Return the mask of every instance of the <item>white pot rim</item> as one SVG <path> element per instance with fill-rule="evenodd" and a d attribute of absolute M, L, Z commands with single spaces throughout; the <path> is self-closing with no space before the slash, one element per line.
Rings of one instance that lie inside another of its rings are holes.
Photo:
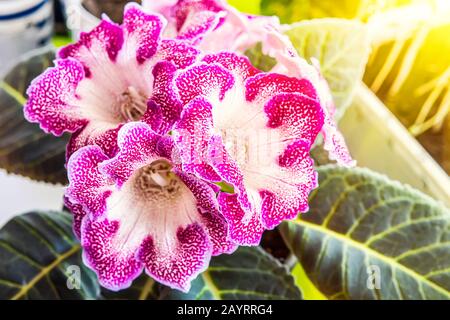
<path fill-rule="evenodd" d="M 81 17 L 85 20 L 89 21 L 89 23 L 96 24 L 101 20 L 97 17 L 87 10 L 82 4 L 82 0 L 64 0 L 64 3 L 66 7 L 66 12 L 71 12 L 71 10 L 76 10 Z"/>
<path fill-rule="evenodd" d="M 22 17 L 22 13 L 25 17 L 26 16 L 33 13 L 49 2 L 51 0 L 8 0 L 6 1 L 2 0 L 0 3 L 0 12 L 2 12 L 0 15 L 0 21 L 3 19 L 16 19 Z M 27 13 L 28 9 L 32 12 Z M 20 17 L 15 17 L 16 15 L 20 15 Z M 11 16 L 11 18 L 8 17 Z"/>

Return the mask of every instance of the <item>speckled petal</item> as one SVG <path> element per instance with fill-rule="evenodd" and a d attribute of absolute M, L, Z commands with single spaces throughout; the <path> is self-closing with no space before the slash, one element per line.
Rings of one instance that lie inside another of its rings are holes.
<path fill-rule="evenodd" d="M 87 146 L 80 149 L 71 156 L 68 162 L 67 167 L 69 183 L 65 193 L 71 203 L 82 205 L 85 210 L 89 213 L 98 216 L 103 214 L 106 209 L 106 200 L 111 194 L 110 186 L 112 182 L 109 178 L 103 175 L 99 170 L 98 165 L 102 162 L 108 159 L 107 157 L 98 146 Z"/>
<path fill-rule="evenodd" d="M 221 179 L 207 161 L 208 146 L 213 126 L 211 110 L 212 106 L 206 99 L 199 97 L 188 103 L 182 113 L 180 121 L 178 121 L 173 131 L 174 140 L 178 147 L 182 163 L 183 171 L 194 174 L 209 181 L 217 182 L 221 181 Z"/>
<path fill-rule="evenodd" d="M 112 158 L 107 157 L 98 146 L 83 147 L 74 153 L 69 160 L 68 171 L 70 184 L 66 191 L 69 208 L 74 211 L 75 221 L 74 228 L 81 238 L 85 263 L 97 273 L 101 285 L 114 291 L 128 287 L 131 283 L 143 270 L 157 281 L 180 290 L 188 291 L 192 280 L 207 267 L 211 256 L 234 251 L 237 246 L 228 239 L 228 226 L 218 207 L 215 190 L 209 183 L 178 170 L 178 166 L 171 161 L 175 148 L 172 137 L 157 135 L 145 122 L 132 122 L 124 125 L 118 132 L 118 150 Z"/>
<path fill-rule="evenodd" d="M 78 103 L 79 98 L 76 92 L 78 84 L 84 79 L 85 75 L 83 67 L 78 61 L 71 59 L 65 59 L 63 60 L 56 60 L 56 66 L 48 69 L 41 75 L 33 80 L 27 91 L 28 100 L 24 107 L 24 114 L 27 120 L 35 123 L 39 123 L 41 128 L 46 132 L 59 136 L 64 132 L 74 132 L 85 125 L 87 122 Z"/>
<path fill-rule="evenodd" d="M 131 45 L 135 47 L 136 56 L 136 60 L 141 64 L 155 55 L 158 49 L 159 42 L 162 31 L 167 21 L 162 16 L 156 15 L 151 15 L 144 12 L 138 4 L 134 3 L 127 3 L 124 10 L 123 25 L 126 34 L 128 45 L 129 47 Z"/>
<path fill-rule="evenodd" d="M 116 182 L 118 186 L 122 186 L 136 170 L 154 161 L 160 157 L 157 152 L 157 147 L 160 136 L 153 132 L 148 125 L 142 122 L 132 122 L 124 125 L 118 134 L 118 145 L 120 152 L 113 158 L 109 160 L 105 160 L 100 166 L 100 170 Z"/>

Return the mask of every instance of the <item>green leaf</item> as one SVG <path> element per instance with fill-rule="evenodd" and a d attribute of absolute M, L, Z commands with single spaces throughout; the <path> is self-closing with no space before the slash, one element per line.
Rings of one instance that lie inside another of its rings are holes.
<path fill-rule="evenodd" d="M 300 263 L 296 263 L 296 264 L 292 270 L 292 274 L 298 287 L 302 288 L 303 300 L 326 300 L 326 298 L 314 285 L 310 280 L 306 274 Z"/>
<path fill-rule="evenodd" d="M 255 67 L 263 71 L 267 72 L 271 70 L 276 64 L 277 63 L 276 59 L 273 58 L 267 55 L 263 54 L 262 49 L 262 43 L 260 42 L 253 47 L 247 50 L 246 50 L 245 54 L 250 60 Z"/>
<path fill-rule="evenodd" d="M 103 298 L 109 300 L 158 300 L 161 295 L 161 290 L 170 290 L 169 288 L 161 286 L 150 277 L 146 274 L 143 274 L 135 280 L 129 288 L 119 291 L 115 292 L 108 290 L 104 288 L 101 288 L 101 293 Z"/>
<path fill-rule="evenodd" d="M 96 275 L 82 263 L 80 246 L 73 235 L 71 224 L 71 217 L 68 213 L 60 212 L 31 212 L 12 219 L 0 230 L 0 299 L 96 299 L 100 293 Z M 68 283 L 76 268 L 79 268 L 81 278 L 80 289 L 69 289 Z"/>
<path fill-rule="evenodd" d="M 246 1 L 238 0 L 228 0 L 228 3 L 236 8 L 242 12 L 248 13 L 251 14 L 259 14 L 260 12 L 260 4 L 261 0 L 244 0 Z"/>
<path fill-rule="evenodd" d="M 326 166 L 319 169 L 319 188 L 312 193 L 310 201 L 310 211 L 291 222 L 284 223 L 281 228 L 281 232 L 288 246 L 296 256 L 311 280 L 325 296 L 331 299 L 450 299 L 450 211 L 441 204 L 419 192 L 371 171 L 359 168 L 351 169 Z M 380 280 L 379 287 L 376 278 L 377 274 Z"/>
<path fill-rule="evenodd" d="M 66 184 L 66 172 L 64 167 L 65 159 L 65 147 L 69 137 L 65 136 L 59 138 L 44 133 L 37 124 L 32 124 L 26 121 L 23 114 L 23 105 L 26 101 L 25 94 L 27 88 L 31 81 L 51 65 L 55 54 L 51 51 L 39 51 L 28 59 L 17 64 L 5 77 L 0 83 L 0 167 L 9 172 L 26 176 L 34 180 Z"/>
<path fill-rule="evenodd" d="M 186 294 L 158 284 L 145 275 L 136 280 L 130 288 L 114 294 L 102 288 L 103 296 L 108 299 L 166 299 L 171 300 L 175 299 L 188 300 L 211 300 L 234 299 L 244 300 L 253 299 L 263 300 L 270 299 L 302 299 L 301 293 L 294 283 L 294 279 L 289 273 L 286 267 L 281 264 L 274 258 L 260 248 L 254 248 L 242 247 L 231 255 L 223 255 L 212 258 L 209 268 L 192 282 L 191 290 Z"/>
<path fill-rule="evenodd" d="M 370 43 L 367 29 L 364 24 L 359 22 L 340 19 L 316 19 L 318 20 L 305 21 L 290 25 L 286 33 L 289 37 L 300 56 L 307 59 L 316 58 L 320 63 L 320 68 L 330 87 L 338 112 L 338 117 L 342 114 L 353 98 L 357 83 L 362 79 L 366 63 L 368 59 L 370 48 Z"/>
<path fill-rule="evenodd" d="M 355 18 L 364 21 L 373 13 L 382 11 L 400 5 L 411 2 L 411 0 L 392 0 L 388 1 L 372 0 L 340 0 L 338 4 L 335 0 L 261 0 L 261 12 L 265 15 L 278 15 L 283 23 L 290 23 L 306 19 L 313 19 L 318 18 L 333 17 L 351 19 Z"/>

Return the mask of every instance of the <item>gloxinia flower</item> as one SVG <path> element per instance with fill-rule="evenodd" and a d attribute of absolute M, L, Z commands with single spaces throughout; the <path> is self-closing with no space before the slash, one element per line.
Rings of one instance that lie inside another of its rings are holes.
<path fill-rule="evenodd" d="M 230 51 L 243 53 L 246 49 L 250 48 L 257 43 L 264 40 L 267 33 L 266 28 L 271 28 L 279 25 L 279 19 L 275 16 L 260 16 L 244 14 L 231 6 L 225 1 L 221 0 L 163 0 L 159 1 L 149 0 L 143 0 L 143 6 L 151 11 L 162 14 L 168 21 L 168 26 L 165 31 L 167 35 L 190 41 L 195 44 L 204 52 L 217 52 L 225 49 Z"/>
<path fill-rule="evenodd" d="M 272 73 L 264 73 L 254 68 L 246 58 L 233 53 L 223 52 L 204 56 L 202 61 L 187 68 L 178 74 L 175 81 L 180 99 L 186 106 L 173 131 L 173 136 L 178 147 L 183 170 L 211 181 L 223 180 L 234 187 L 234 194 L 219 193 L 218 200 L 221 210 L 229 225 L 229 235 L 231 240 L 244 245 L 257 245 L 264 229 L 272 229 L 285 219 L 293 219 L 297 214 L 308 210 L 308 196 L 311 190 L 317 186 L 317 176 L 309 152 L 324 123 L 325 113 L 317 90 L 309 80 Z"/>
<path fill-rule="evenodd" d="M 319 100 L 324 109 L 324 125 L 321 131 L 323 138 L 323 148 L 327 151 L 331 160 L 335 160 L 338 164 L 349 167 L 356 165 L 356 161 L 353 160 L 348 149 L 343 136 L 338 129 L 334 119 L 336 111 L 332 95 L 327 82 L 320 72 L 320 63 L 314 58 L 310 58 L 313 64 L 311 65 L 298 55 L 289 38 L 276 30 L 271 30 L 267 36 L 265 44 L 267 53 L 275 59 L 277 63 L 271 71 L 283 74 L 292 77 L 304 78 L 311 82 L 317 91 Z"/>
<path fill-rule="evenodd" d="M 172 139 L 168 136 L 161 136 L 152 131 L 148 124 L 141 122 L 132 122 L 124 125 L 118 132 L 118 153 L 110 159 L 98 146 L 86 146 L 81 148 L 70 157 L 68 164 L 69 185 L 66 191 L 66 202 L 75 214 L 75 231 L 81 238 L 84 262 L 97 273 L 100 283 L 106 288 L 117 290 L 128 287 L 135 278 L 141 274 L 144 268 L 149 276 L 166 285 L 185 291 L 189 290 L 191 280 L 207 267 L 211 256 L 234 251 L 237 246 L 227 240 L 227 224 L 218 209 L 215 191 L 209 184 L 192 175 L 181 172 L 171 158 L 173 146 Z"/>
<path fill-rule="evenodd" d="M 242 54 L 260 42 L 263 53 L 275 59 L 276 64 L 271 71 L 293 77 L 304 78 L 311 82 L 319 93 L 318 98 L 325 114 L 324 125 L 321 130 L 324 140 L 324 149 L 328 151 L 330 159 L 335 160 L 341 165 L 350 166 L 356 165 L 351 157 L 342 135 L 337 128 L 334 118 L 335 108 L 331 94 L 327 83 L 321 74 L 319 64 L 311 65 L 299 56 L 288 37 L 282 33 L 283 28 L 280 24 L 278 17 L 274 16 L 269 17 L 244 14 L 227 4 L 225 0 L 167 0 L 157 1 L 147 0 L 143 5 L 153 11 L 164 15 L 169 22 L 166 31 L 172 36 L 192 41 L 204 52 L 217 53 L 225 50 Z"/>
<path fill-rule="evenodd" d="M 118 131 L 124 123 L 153 117 L 147 113 L 147 100 L 152 98 L 151 106 L 165 117 L 165 124 L 170 127 L 179 115 L 182 106 L 171 99 L 171 78 L 177 68 L 183 68 L 194 62 L 198 54 L 198 50 L 179 40 L 171 39 L 162 39 L 162 33 L 166 23 L 164 18 L 156 14 L 146 14 L 137 3 L 128 3 L 124 10 L 123 24 L 119 25 L 111 21 L 105 15 L 98 26 L 88 33 L 82 33 L 78 42 L 67 46 L 59 50 L 54 67 L 48 69 L 33 81 L 27 92 L 29 98 L 24 110 L 25 116 L 29 121 L 39 123 L 43 130 L 58 136 L 65 132 L 75 133 L 68 147 L 68 156 L 83 145 L 98 144 L 109 155 L 113 155 L 117 150 L 115 143 Z M 171 128 L 154 128 L 162 132 Z"/>

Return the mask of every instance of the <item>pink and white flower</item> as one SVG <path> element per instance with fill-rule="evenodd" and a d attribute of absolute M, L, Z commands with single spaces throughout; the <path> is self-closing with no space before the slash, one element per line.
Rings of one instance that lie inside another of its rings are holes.
<path fill-rule="evenodd" d="M 219 0 L 163 0 L 161 1 L 143 0 L 143 6 L 151 11 L 161 13 L 168 21 L 168 26 L 165 33 L 172 37 L 187 40 L 195 44 L 204 52 L 217 52 L 225 49 L 230 51 L 243 53 L 247 49 L 259 42 L 263 41 L 267 32 L 264 28 L 272 28 L 279 25 L 279 19 L 274 16 L 260 16 L 244 14 L 240 12 L 225 1 Z"/>
<path fill-rule="evenodd" d="M 234 186 L 235 194 L 219 193 L 218 200 L 221 210 L 229 225 L 229 239 L 242 245 L 258 245 L 264 229 L 272 229 L 285 219 L 291 219 L 308 210 L 308 196 L 311 190 L 317 186 L 317 174 L 309 155 L 310 149 L 323 126 L 325 114 L 316 89 L 308 79 L 289 77 L 281 74 L 260 72 L 251 65 L 247 58 L 227 52 L 204 56 L 202 61 L 185 69 L 176 76 L 175 81 L 180 99 L 186 106 L 173 131 L 173 136 L 179 149 L 183 170 L 210 181 L 222 180 Z M 196 87 L 189 84 L 196 83 Z"/>
<path fill-rule="evenodd" d="M 324 139 L 324 149 L 329 152 L 330 159 L 335 160 L 341 165 L 352 166 L 356 163 L 351 157 L 343 137 L 337 128 L 334 118 L 335 108 L 330 90 L 326 81 L 321 74 L 319 64 L 310 65 L 304 59 L 300 57 L 287 36 L 282 33 L 283 28 L 277 16 L 268 17 L 264 16 L 248 15 L 240 12 L 231 6 L 224 0 L 171 0 L 155 1 L 149 0 L 144 2 L 144 6 L 165 16 L 169 23 L 167 30 L 172 36 L 188 40 L 196 44 L 204 53 L 217 53 L 225 50 L 243 54 L 258 43 L 261 43 L 263 53 L 276 59 L 276 64 L 271 71 L 289 76 L 308 79 L 314 86 L 319 93 L 318 97 L 325 114 L 325 122 L 321 132 Z"/>
<path fill-rule="evenodd" d="M 98 146 L 84 146 L 70 157 L 68 164 L 69 185 L 66 191 L 66 201 L 75 213 L 75 231 L 81 238 L 85 263 L 97 273 L 100 283 L 107 288 L 117 290 L 128 287 L 131 283 L 144 269 L 149 276 L 164 284 L 188 292 L 192 280 L 208 266 L 211 255 L 234 252 L 236 246 L 227 239 L 227 225 L 219 210 L 214 189 L 207 183 L 190 174 L 181 172 L 171 158 L 173 146 L 172 139 L 157 134 L 144 122 L 132 122 L 124 125 L 118 132 L 118 153 L 110 159 Z"/>
<path fill-rule="evenodd" d="M 118 25 L 104 16 L 100 24 L 88 33 L 81 34 L 80 40 L 59 50 L 54 67 L 50 68 L 33 81 L 27 92 L 29 98 L 24 110 L 26 118 L 31 122 L 39 123 L 43 130 L 58 136 L 65 132 L 75 133 L 68 147 L 68 155 L 85 145 L 92 144 L 99 145 L 109 155 L 113 155 L 117 150 L 116 139 L 118 130 L 126 122 L 144 119 L 152 120 L 156 109 L 163 123 L 161 128 L 153 124 L 158 132 L 168 131 L 173 123 L 179 116 L 182 106 L 176 101 L 172 101 L 171 88 L 171 79 L 176 69 L 185 67 L 195 61 L 199 51 L 180 40 L 162 38 L 162 33 L 167 23 L 164 17 L 157 14 L 148 14 L 135 3 L 130 3 L 125 6 L 123 25 Z M 151 98 L 152 111 L 148 114 L 147 101 Z"/>

